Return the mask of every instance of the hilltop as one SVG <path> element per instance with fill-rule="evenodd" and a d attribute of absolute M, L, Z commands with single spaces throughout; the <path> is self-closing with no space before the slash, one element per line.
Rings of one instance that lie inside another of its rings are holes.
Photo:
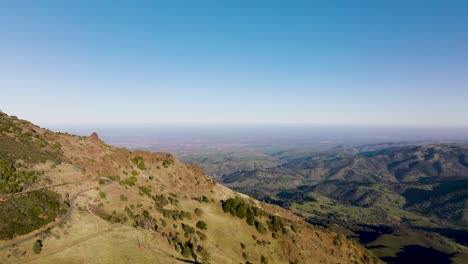
<path fill-rule="evenodd" d="M 170 154 L 128 150 L 107 145 L 96 133 L 86 137 L 54 132 L 0 112 L 0 227 L 2 231 L 0 243 L 0 263 L 64 263 L 292 263 L 379 263 L 378 259 L 356 242 L 334 232 L 311 226 L 294 214 L 278 206 L 263 203 L 218 184 L 204 175 L 200 168 L 180 162 Z"/>

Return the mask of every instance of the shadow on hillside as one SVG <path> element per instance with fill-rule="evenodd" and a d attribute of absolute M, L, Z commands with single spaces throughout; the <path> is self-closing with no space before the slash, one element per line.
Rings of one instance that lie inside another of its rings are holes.
<path fill-rule="evenodd" d="M 439 234 L 454 240 L 458 243 L 462 245 L 468 246 L 468 230 L 466 229 L 460 229 L 440 228 L 419 227 L 415 228 L 418 229 L 425 231 L 431 232 L 435 232 Z"/>
<path fill-rule="evenodd" d="M 354 237 L 358 238 L 361 243 L 366 244 L 371 242 L 375 240 L 380 236 L 386 234 L 390 234 L 393 232 L 392 228 L 385 226 L 380 226 L 362 225 L 358 225 L 363 229 L 359 230 L 353 232 L 357 234 L 358 235 Z"/>
<path fill-rule="evenodd" d="M 450 264 L 451 262 L 450 258 L 454 254 L 449 254 L 433 249 L 424 247 L 417 245 L 404 246 L 403 251 L 398 252 L 395 257 L 382 257 L 381 259 L 387 263 L 392 264 L 408 264 L 419 263 L 432 264 L 430 263 L 439 264 Z"/>

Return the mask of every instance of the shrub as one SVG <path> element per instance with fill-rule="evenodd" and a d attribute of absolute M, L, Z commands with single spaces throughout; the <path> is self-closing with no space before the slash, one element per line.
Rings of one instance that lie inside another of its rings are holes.
<path fill-rule="evenodd" d="M 181 248 L 182 248 L 182 255 L 187 258 L 193 258 L 194 254 L 193 253 L 193 244 L 191 242 L 187 241 L 188 242 L 185 242 Z"/>
<path fill-rule="evenodd" d="M 174 160 L 169 157 L 167 158 L 164 160 L 163 160 L 162 164 L 164 168 L 168 168 L 170 165 L 174 164 Z"/>
<path fill-rule="evenodd" d="M 281 222 L 279 217 L 274 215 L 271 215 L 270 217 L 270 221 L 268 222 L 268 226 L 270 230 L 270 231 L 275 232 L 281 231 L 283 228 L 283 224 Z"/>
<path fill-rule="evenodd" d="M 242 219 L 245 218 L 247 211 L 249 208 L 249 206 L 245 204 L 240 204 L 236 209 L 236 216 Z"/>
<path fill-rule="evenodd" d="M 131 160 L 133 164 L 137 166 L 140 170 L 145 170 L 146 168 L 142 157 L 137 156 L 132 159 Z"/>
<path fill-rule="evenodd" d="M 106 198 L 106 193 L 102 191 L 99 191 L 99 195 L 101 199 L 102 197 L 102 199 Z"/>
<path fill-rule="evenodd" d="M 254 226 L 255 220 L 254 210 L 251 209 L 253 208 L 249 208 L 246 213 L 246 220 L 248 224 L 252 226 L 253 224 Z"/>
<path fill-rule="evenodd" d="M 139 187 L 139 188 L 141 192 L 149 197 L 151 197 L 151 191 L 150 187 L 140 186 Z"/>
<path fill-rule="evenodd" d="M 152 197 L 153 201 L 154 200 L 157 207 L 161 208 L 168 204 L 169 204 L 169 202 L 167 198 L 163 195 L 155 195 L 153 196 Z"/>
<path fill-rule="evenodd" d="M 266 233 L 267 231 L 265 227 L 261 222 L 257 221 L 255 222 L 255 226 L 258 232 L 262 234 Z"/>
<path fill-rule="evenodd" d="M 120 200 L 123 201 L 128 201 L 128 196 L 127 198 L 124 194 L 120 194 Z"/>
<path fill-rule="evenodd" d="M 184 232 L 184 236 L 188 238 L 191 238 L 194 233 L 195 235 L 195 229 L 187 224 L 182 223 L 182 228 Z"/>
<path fill-rule="evenodd" d="M 200 229 L 205 230 L 207 229 L 207 225 L 206 223 L 202 221 L 198 221 L 196 225 L 196 227 Z"/>
<path fill-rule="evenodd" d="M 138 179 L 134 176 L 130 176 L 130 177 L 122 181 L 122 184 L 126 185 L 133 186 L 136 184 L 137 180 Z"/>
<path fill-rule="evenodd" d="M 40 253 L 42 249 L 43 245 L 41 240 L 36 240 L 33 245 L 33 252 L 36 254 L 40 254 Z"/>
<path fill-rule="evenodd" d="M 156 221 L 150 214 L 147 210 L 143 210 L 142 214 L 135 215 L 133 218 L 134 222 L 135 220 L 135 225 L 146 229 L 150 229 L 157 230 Z"/>

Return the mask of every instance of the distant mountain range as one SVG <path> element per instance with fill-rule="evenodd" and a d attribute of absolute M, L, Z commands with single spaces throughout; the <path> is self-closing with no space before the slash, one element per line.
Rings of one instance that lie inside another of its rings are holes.
<path fill-rule="evenodd" d="M 401 147 L 355 153 L 343 150 L 330 151 L 309 156 L 294 159 L 284 164 L 271 168 L 237 172 L 230 175 L 223 176 L 221 181 L 227 184 L 234 182 L 240 183 L 244 180 L 257 181 L 260 185 L 272 178 L 276 181 L 286 181 L 290 187 L 330 180 L 338 180 L 354 182 L 416 182 L 424 180 L 436 180 L 452 178 L 468 178 L 468 145 L 428 145 L 426 146 L 413 146 Z M 294 175 L 294 178 L 281 177 L 281 175 Z M 263 177 L 266 173 L 270 177 Z M 271 175 L 278 175 L 278 177 L 271 177 Z"/>

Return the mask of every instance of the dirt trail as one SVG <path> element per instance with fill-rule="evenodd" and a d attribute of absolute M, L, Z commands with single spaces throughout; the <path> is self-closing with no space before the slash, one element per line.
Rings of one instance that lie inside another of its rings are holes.
<path fill-rule="evenodd" d="M 25 237 L 16 241 L 14 241 L 2 246 L 0 246 L 0 251 L 2 251 L 16 244 L 19 244 L 25 242 L 34 238 L 40 234 L 42 232 L 47 229 L 55 227 L 60 224 L 66 222 L 70 217 L 71 213 L 73 209 L 73 204 L 76 198 L 83 193 L 91 190 L 109 185 L 115 182 L 111 180 L 107 180 L 107 182 L 101 185 L 83 190 L 70 196 L 69 201 L 69 207 L 66 213 L 58 220 Z M 50 188 L 55 186 L 50 186 L 42 188 Z M 22 194 L 26 193 L 27 192 L 23 192 Z M 78 183 L 80 182 L 76 182 L 74 183 Z"/>
<path fill-rule="evenodd" d="M 9 198 L 21 195 L 35 191 L 47 189 L 55 187 L 63 186 L 73 184 L 80 184 L 86 182 L 94 182 L 97 180 L 81 180 L 83 181 L 78 181 L 51 185 L 46 186 L 28 190 L 11 194 L 0 196 L 0 200 L 1 199 Z"/>

